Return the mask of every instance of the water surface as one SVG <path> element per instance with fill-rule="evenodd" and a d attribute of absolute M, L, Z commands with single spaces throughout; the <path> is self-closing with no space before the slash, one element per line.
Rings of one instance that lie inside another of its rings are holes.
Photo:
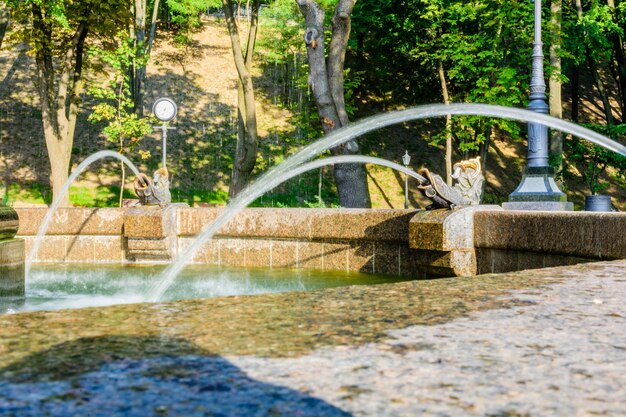
<path fill-rule="evenodd" d="M 68 309 L 139 303 L 146 301 L 149 289 L 165 267 L 164 265 L 83 265 L 52 264 L 33 267 L 26 284 L 26 299 L 0 299 L 0 312 L 17 312 Z M 330 288 L 351 285 L 370 285 L 403 281 L 407 278 L 384 275 L 377 275 L 337 271 L 323 271 L 294 269 L 240 268 L 199 265 L 192 265 L 185 269 L 179 278 L 165 294 L 162 301 L 174 301 L 178 300 L 299 291 L 307 291 L 323 288 Z"/>

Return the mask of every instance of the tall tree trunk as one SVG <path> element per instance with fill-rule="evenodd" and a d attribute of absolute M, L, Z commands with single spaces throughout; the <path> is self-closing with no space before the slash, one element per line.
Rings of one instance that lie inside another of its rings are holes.
<path fill-rule="evenodd" d="M 33 30 L 38 33 L 37 38 L 43 41 L 37 46 L 35 55 L 44 135 L 51 167 L 51 182 L 54 199 L 58 198 L 63 187 L 69 176 L 69 168 L 80 97 L 83 83 L 82 70 L 83 64 L 84 44 L 88 29 L 85 23 L 80 24 L 67 48 L 64 59 L 59 68 L 60 75 L 56 78 L 51 47 L 52 43 L 52 30 L 46 25 L 44 14 L 40 6 L 32 4 L 33 18 Z M 66 193 L 61 200 L 61 206 L 70 206 L 68 195 Z"/>
<path fill-rule="evenodd" d="M 612 34 L 613 48 L 613 52 L 614 58 L 613 62 L 615 67 L 615 76 L 618 86 L 619 94 L 620 118 L 622 123 L 626 122 L 626 54 L 624 50 L 624 46 L 623 37 L 616 33 Z M 612 13 L 615 13 L 615 4 L 613 0 L 608 0 L 608 5 L 611 9 Z"/>
<path fill-rule="evenodd" d="M 133 101 L 133 110 L 140 118 L 143 114 L 143 84 L 145 77 L 145 63 L 137 61 L 138 56 L 133 57 L 133 62 L 129 69 L 130 73 L 129 75 L 130 81 L 131 96 Z M 147 48 L 145 43 L 146 39 L 146 28 L 147 6 L 146 0 L 134 0 L 134 16 L 135 18 L 132 36 L 134 40 L 137 55 L 141 55 L 146 52 Z"/>
<path fill-rule="evenodd" d="M 254 91 L 251 73 L 258 21 L 258 12 L 260 5 L 260 0 L 254 0 L 247 41 L 245 56 L 241 45 L 234 7 L 230 0 L 222 0 L 227 25 L 231 40 L 233 55 L 239 78 L 238 123 L 238 134 L 236 151 L 231 184 L 229 188 L 229 197 L 234 197 L 248 184 L 250 176 L 255 166 L 258 146 L 258 138 Z"/>
<path fill-rule="evenodd" d="M 0 1 L 0 49 L 1 49 L 6 32 L 10 23 L 11 13 L 11 8 L 7 5 L 5 1 Z"/>
<path fill-rule="evenodd" d="M 562 118 L 562 84 L 560 79 L 562 67 L 559 53 L 561 41 L 561 27 L 562 5 L 562 0 L 552 0 L 551 5 L 551 22 L 550 27 L 552 42 L 549 50 L 550 64 L 554 71 L 549 80 L 549 111 L 551 116 L 558 118 Z M 550 154 L 558 164 L 557 171 L 562 170 L 563 136 L 562 132 L 555 130 L 551 130 Z"/>
<path fill-rule="evenodd" d="M 154 0 L 153 11 L 151 20 L 149 37 L 148 39 L 146 55 L 149 57 L 151 53 L 152 47 L 156 33 L 156 25 L 158 17 L 158 12 L 160 0 Z"/>
<path fill-rule="evenodd" d="M 306 24 L 305 39 L 309 68 L 309 83 L 315 99 L 319 116 L 325 135 L 349 123 L 348 115 L 346 111 L 344 97 L 344 73 L 345 55 L 351 28 L 351 13 L 357 0 L 339 0 L 336 6 L 332 20 L 332 37 L 327 61 L 325 57 L 324 18 L 325 13 L 322 7 L 314 0 L 296 0 Z M 364 164 L 341 164 L 335 166 L 333 172 L 340 202 L 343 207 L 372 207 L 369 192 Z M 359 148 L 355 141 L 350 141 L 345 144 L 334 148 L 330 151 L 335 155 L 358 154 Z"/>
<path fill-rule="evenodd" d="M 451 115 L 446 115 L 446 123 L 445 127 L 446 131 L 446 150 L 445 157 L 446 175 L 446 179 L 448 186 L 452 186 L 452 140 L 451 127 L 452 119 Z M 442 60 L 440 59 L 438 63 L 438 71 L 441 84 L 443 100 L 444 104 L 449 104 L 450 102 L 446 78 Z"/>
<path fill-rule="evenodd" d="M 571 95 L 572 99 L 571 116 L 573 122 L 577 123 L 579 119 L 578 116 L 579 116 L 580 84 L 580 69 L 577 64 L 573 66 L 572 71 Z"/>
<path fill-rule="evenodd" d="M 609 98 L 599 73 L 597 64 L 593 58 L 590 50 L 587 46 L 586 51 L 586 56 L 588 65 L 599 95 L 602 102 L 606 120 L 609 125 L 614 124 L 611 105 L 610 104 Z"/>

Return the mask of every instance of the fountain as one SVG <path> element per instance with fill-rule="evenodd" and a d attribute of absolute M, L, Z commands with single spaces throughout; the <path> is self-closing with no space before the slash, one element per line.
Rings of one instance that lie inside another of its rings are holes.
<path fill-rule="evenodd" d="M 128 164 L 136 175 L 135 186 L 144 203 L 159 205 L 131 209 L 123 215 L 123 230 L 126 259 L 142 262 L 172 262 L 157 280 L 147 299 L 158 301 L 185 266 L 192 261 L 201 247 L 231 219 L 253 200 L 294 175 L 332 163 L 357 162 L 366 162 L 382 164 L 417 177 L 420 191 L 434 201 L 430 208 L 453 208 L 466 205 L 475 205 L 479 200 L 476 190 L 481 188 L 480 164 L 479 160 L 467 161 L 455 165 L 455 177 L 462 171 L 467 173 L 454 187 L 448 187 L 440 177 L 423 169 L 420 175 L 399 165 L 362 156 L 340 159 L 328 159 L 303 163 L 324 151 L 373 130 L 396 123 L 449 114 L 458 115 L 482 115 L 537 122 L 581 137 L 625 156 L 626 148 L 618 143 L 594 132 L 571 123 L 523 110 L 490 105 L 468 104 L 423 106 L 376 116 L 349 125 L 306 147 L 263 176 L 231 202 L 226 209 L 202 227 L 201 233 L 187 246 L 182 249 L 176 229 L 181 220 L 177 217 L 181 207 L 167 203 L 169 193 L 166 167 L 162 168 L 155 173 L 155 182 L 139 172 L 126 158 L 114 152 L 102 151 L 91 156 L 81 163 L 64 188 L 64 193 L 69 189 L 69 185 L 91 162 L 106 157 L 114 157 Z M 447 253 L 450 260 L 442 263 L 434 258 L 417 264 L 443 269 L 444 274 L 471 275 L 479 271 L 473 237 L 471 234 L 452 239 L 457 243 L 444 243 L 448 240 L 434 237 L 430 240 L 410 239 L 413 249 Z M 453 213 L 437 218 L 436 233 L 456 234 L 445 230 L 472 230 L 473 212 L 491 208 L 478 207 L 461 215 Z M 26 265 L 27 276 L 33 258 L 39 249 L 44 234 L 59 204 L 55 201 L 46 214 L 32 245 Z M 409 230 L 422 233 L 423 227 L 413 224 Z M 430 223 L 429 219 L 419 215 L 421 223 Z"/>
<path fill-rule="evenodd" d="M 0 206 L 0 297 L 20 297 L 24 296 L 24 240 L 15 238 L 19 224 L 19 219 L 15 210 L 9 207 Z"/>
<path fill-rule="evenodd" d="M 292 173 L 297 171 L 297 167 L 308 160 L 333 147 L 340 145 L 367 133 L 390 125 L 427 118 L 451 115 L 471 115 L 513 119 L 528 122 L 532 122 L 554 128 L 579 137 L 622 155 L 626 156 L 626 147 L 596 132 L 569 122 L 546 115 L 525 110 L 494 105 L 478 104 L 436 104 L 415 107 L 404 110 L 373 116 L 351 124 L 332 133 L 306 147 L 261 177 L 252 185 L 243 190 L 212 223 L 206 225 L 188 249 L 165 270 L 151 294 L 150 299 L 157 301 L 181 271 L 193 258 L 202 245 L 245 207 L 261 195 L 291 177 Z"/>
<path fill-rule="evenodd" d="M 47 230 L 54 214 L 61 203 L 62 199 L 69 191 L 70 186 L 81 173 L 89 166 L 93 163 L 101 159 L 110 157 L 120 160 L 128 166 L 137 177 L 141 174 L 133 163 L 126 157 L 120 153 L 108 150 L 104 150 L 95 153 L 86 158 L 72 173 L 47 211 L 45 216 L 39 228 L 35 239 L 26 259 L 25 275 L 28 276 L 31 265 L 40 246 L 41 241 Z"/>

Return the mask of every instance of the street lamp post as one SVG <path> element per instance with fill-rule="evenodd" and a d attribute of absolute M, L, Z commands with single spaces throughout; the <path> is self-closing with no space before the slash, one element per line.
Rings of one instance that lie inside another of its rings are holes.
<path fill-rule="evenodd" d="M 573 210 L 573 204 L 567 201 L 566 196 L 558 187 L 554 179 L 555 171 L 549 164 L 548 128 L 544 125 L 532 122 L 528 122 L 528 151 L 527 162 L 521 182 L 517 188 L 509 197 L 509 202 L 503 204 L 503 208 L 515 210 Z M 541 26 L 541 0 L 534 0 L 534 37 L 532 63 L 532 72 L 528 110 L 543 114 L 548 114 L 549 107 L 546 101 L 546 87 L 543 63 L 544 59 Z"/>
<path fill-rule="evenodd" d="M 408 174 L 405 173 L 405 209 L 409 209 L 408 190 Z M 405 153 L 402 158 L 404 166 L 408 169 L 408 167 L 410 163 L 410 155 L 409 155 L 407 150 L 405 150 Z"/>

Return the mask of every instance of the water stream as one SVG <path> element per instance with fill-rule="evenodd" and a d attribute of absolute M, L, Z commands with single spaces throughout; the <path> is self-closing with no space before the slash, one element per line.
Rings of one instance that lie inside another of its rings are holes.
<path fill-rule="evenodd" d="M 63 198 L 69 191 L 70 186 L 79 175 L 90 165 L 100 159 L 110 157 L 118 159 L 127 165 L 137 177 L 139 175 L 139 171 L 131 161 L 123 155 L 117 152 L 109 150 L 104 150 L 95 153 L 86 158 L 71 174 L 61 190 L 47 211 L 43 221 L 40 226 L 37 234 L 25 262 L 25 275 L 28 280 L 32 262 L 38 251 L 43 237 L 47 230 L 54 214 L 59 206 Z"/>
<path fill-rule="evenodd" d="M 626 147 L 594 131 L 564 120 L 522 109 L 501 106 L 482 104 L 461 103 L 459 104 L 437 104 L 414 107 L 404 110 L 376 115 L 350 124 L 320 139 L 288 158 L 284 162 L 263 175 L 254 183 L 249 186 L 228 204 L 226 209 L 210 224 L 206 226 L 193 243 L 181 256 L 166 269 L 149 295 L 149 300 L 158 301 L 187 263 L 191 260 L 202 245 L 209 239 L 227 222 L 256 198 L 293 176 L 291 173 L 300 165 L 329 149 L 378 129 L 397 124 L 421 119 L 451 115 L 471 115 L 510 119 L 526 122 L 534 122 L 582 138 L 626 157 Z M 312 165 L 307 169 L 314 169 Z"/>

